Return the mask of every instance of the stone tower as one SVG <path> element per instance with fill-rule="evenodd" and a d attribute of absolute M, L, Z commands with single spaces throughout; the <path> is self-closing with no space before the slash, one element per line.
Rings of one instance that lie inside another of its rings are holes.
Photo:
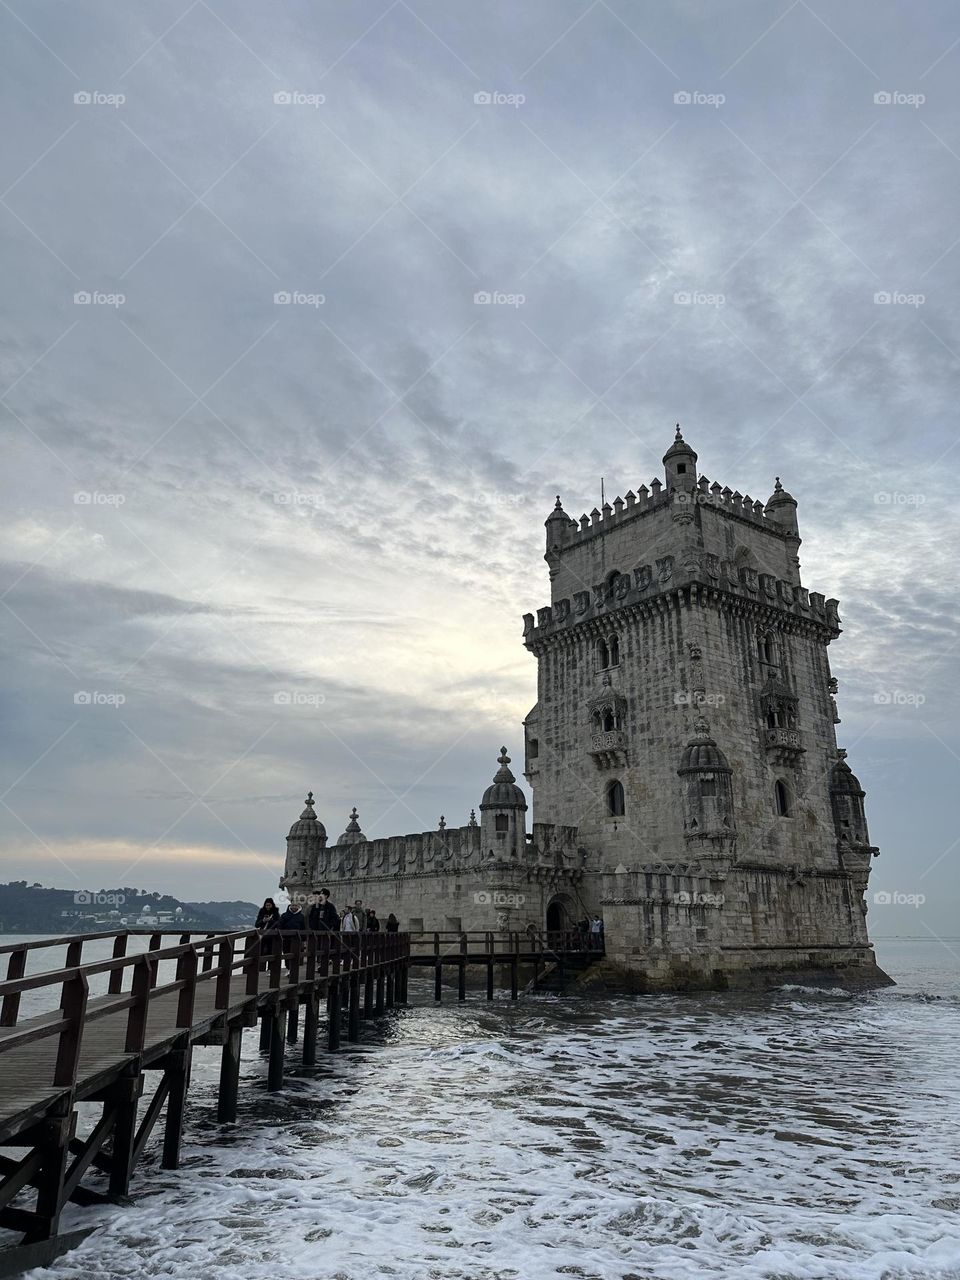
<path fill-rule="evenodd" d="M 713 975 L 737 968 L 802 967 L 819 947 L 818 965 L 876 970 L 866 933 L 864 893 L 874 850 L 868 843 L 861 788 L 837 748 L 828 647 L 840 634 L 837 601 L 801 586 L 797 503 L 779 482 L 765 505 L 697 473 L 698 456 L 678 428 L 663 459 L 664 477 L 574 522 L 558 502 L 545 523 L 551 604 L 525 617 L 525 644 L 538 660 L 538 702 L 525 721 L 527 778 L 533 790 L 534 833 L 547 824 L 573 826 L 600 876 L 607 936 L 621 935 L 624 961 L 654 976 L 678 965 Z"/>

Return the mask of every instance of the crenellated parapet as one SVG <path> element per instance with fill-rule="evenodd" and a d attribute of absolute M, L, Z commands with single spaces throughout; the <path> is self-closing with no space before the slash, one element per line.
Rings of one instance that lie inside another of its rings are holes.
<path fill-rule="evenodd" d="M 533 651 L 538 643 L 586 624 L 600 622 L 620 610 L 643 607 L 684 589 L 698 588 L 752 604 L 761 616 L 764 610 L 820 625 L 833 639 L 840 634 L 839 601 L 747 566 L 741 566 L 694 545 L 685 549 L 682 555 L 666 554 L 648 563 L 641 563 L 609 580 L 601 581 L 537 610 L 537 614 L 524 613 L 524 644 Z"/>

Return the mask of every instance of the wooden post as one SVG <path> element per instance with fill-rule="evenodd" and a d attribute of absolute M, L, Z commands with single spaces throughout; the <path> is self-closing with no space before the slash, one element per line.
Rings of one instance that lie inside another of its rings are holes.
<path fill-rule="evenodd" d="M 186 983 L 179 994 L 177 1021 L 177 1028 L 188 1028 L 192 1026 L 195 1000 L 198 962 L 197 952 L 194 947 L 190 947 L 178 957 L 176 978 Z"/>
<path fill-rule="evenodd" d="M 242 1024 L 228 1027 L 227 1036 L 222 1048 L 219 1084 L 217 1118 L 219 1123 L 235 1123 L 237 1116 L 237 1106 L 242 1043 Z"/>
<path fill-rule="evenodd" d="M 348 1037 L 349 1041 L 355 1043 L 360 1040 L 360 976 L 359 969 L 355 968 L 351 972 L 349 980 L 349 1000 Z"/>
<path fill-rule="evenodd" d="M 286 1036 L 288 1043 L 294 1044 L 297 1043 L 299 1036 L 299 998 L 295 992 L 287 1011 L 287 1031 Z"/>
<path fill-rule="evenodd" d="M 216 979 L 215 1008 L 219 1010 L 227 1010 L 229 1006 L 232 975 L 232 968 L 234 959 L 233 942 L 226 940 L 222 940 L 219 945 L 218 966 L 219 972 Z"/>
<path fill-rule="evenodd" d="M 386 1008 L 393 1008 L 395 1003 L 395 970 L 394 962 L 391 961 L 387 963 L 386 984 Z"/>
<path fill-rule="evenodd" d="M 268 1069 L 268 1091 L 277 1091 L 281 1089 L 283 1084 L 284 1042 L 282 1020 L 283 1010 L 278 1002 L 271 1013 L 271 1034 Z"/>
<path fill-rule="evenodd" d="M 328 1050 L 332 1052 L 337 1051 L 340 1045 L 341 997 L 340 971 L 341 967 L 341 942 L 340 935 L 331 933 L 329 946 L 331 974 L 328 989 Z"/>
<path fill-rule="evenodd" d="M 166 1107 L 166 1115 L 161 1166 L 165 1169 L 175 1169 L 179 1167 L 186 1099 L 189 1085 L 191 1056 L 190 1048 L 169 1054 L 165 1063 L 165 1075 L 169 1085 Z"/>
<path fill-rule="evenodd" d="M 63 983 L 60 1008 L 63 1018 L 68 1020 L 68 1026 L 60 1033 L 54 1078 L 54 1086 L 73 1089 L 76 1083 L 76 1071 L 79 1060 L 88 994 L 88 981 L 83 971 Z"/>
<path fill-rule="evenodd" d="M 158 963 L 147 953 L 138 957 L 133 967 L 133 974 L 131 990 L 135 1003 L 131 1005 L 128 1015 L 125 1048 L 126 1053 L 139 1055 L 143 1052 L 149 1007 L 149 994 L 155 983 L 155 971 Z"/>
<path fill-rule="evenodd" d="M 515 933 L 511 935 L 512 941 L 512 951 L 510 964 L 511 974 L 511 1000 L 516 1000 L 518 997 L 519 981 L 519 953 L 520 945 L 519 934 Z"/>
<path fill-rule="evenodd" d="M 129 1192 L 134 1162 L 134 1146 L 138 1106 L 143 1087 L 143 1074 L 139 1073 L 119 1079 L 111 1092 L 117 1115 L 113 1137 L 109 1179 L 109 1191 L 112 1196 L 126 1196 Z M 110 1104 L 105 1102 L 105 1108 Z"/>
<path fill-rule="evenodd" d="M 4 996 L 0 1013 L 0 1026 L 16 1026 L 21 998 L 20 992 Z M 27 950 L 24 946 L 10 953 L 7 969 L 6 980 L 10 982 L 24 977 Z"/>
<path fill-rule="evenodd" d="M 467 938 L 465 933 L 461 934 L 460 947 L 460 957 L 458 963 L 458 1000 L 462 1002 L 466 1000 L 466 968 Z"/>
<path fill-rule="evenodd" d="M 121 994 L 124 970 L 121 966 L 110 972 L 108 988 L 108 993 L 114 995 Z M 128 934 L 124 932 L 118 934 L 114 940 L 113 950 L 112 954 L 114 959 L 120 959 L 126 956 Z"/>
<path fill-rule="evenodd" d="M 23 1244 L 50 1239 L 58 1233 L 63 1201 L 64 1182 L 72 1128 L 72 1102 L 66 1098 L 58 1104 L 58 1112 L 47 1116 L 41 1126 L 42 1140 L 37 1144 L 42 1153 L 42 1161 L 36 1175 L 37 1194 L 34 1223 L 26 1232 Z"/>
<path fill-rule="evenodd" d="M 382 957 L 377 971 L 376 980 L 375 1011 L 376 1016 L 382 1015 L 385 1007 L 385 975 L 384 968 L 385 962 Z"/>
<path fill-rule="evenodd" d="M 271 1046 L 272 1026 L 273 1016 L 270 1008 L 266 1008 L 261 1011 L 259 1050 L 262 1053 L 269 1053 Z"/>
<path fill-rule="evenodd" d="M 485 943 L 485 947 L 487 955 L 486 978 L 486 999 L 491 1002 L 494 998 L 495 975 L 494 970 L 494 952 L 495 946 L 493 933 L 488 931 L 486 935 Z"/>
<path fill-rule="evenodd" d="M 315 1065 L 316 1060 L 319 1012 L 318 1006 L 319 1000 L 318 988 L 314 987 L 309 991 L 305 1007 L 304 1024 L 303 1055 L 303 1064 L 309 1066 Z"/>

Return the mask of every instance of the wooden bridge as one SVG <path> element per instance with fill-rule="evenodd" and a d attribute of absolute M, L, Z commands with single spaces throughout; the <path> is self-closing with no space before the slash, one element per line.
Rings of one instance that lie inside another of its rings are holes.
<path fill-rule="evenodd" d="M 435 975 L 434 998 L 441 999 L 444 967 L 457 972 L 459 999 L 465 999 L 467 966 L 485 967 L 487 999 L 493 999 L 497 976 L 509 974 L 511 998 L 518 997 L 521 966 L 531 966 L 534 977 L 551 966 L 582 963 L 587 942 L 581 935 L 433 933 L 416 937 L 395 933 L 174 933 L 132 929 L 0 946 L 7 959 L 6 980 L 0 987 L 0 1148 L 27 1149 L 21 1155 L 0 1154 L 0 1228 L 18 1233 L 19 1243 L 0 1252 L 0 1276 L 45 1264 L 88 1233 L 58 1234 L 65 1205 L 111 1202 L 128 1194 L 133 1171 L 163 1113 L 162 1168 L 178 1167 L 194 1046 L 220 1046 L 218 1121 L 236 1121 L 242 1034 L 259 1023 L 260 1049 L 267 1056 L 266 1088 L 277 1091 L 283 1084 L 285 1045 L 302 1041 L 302 1063 L 315 1064 L 323 1004 L 327 1051 L 337 1051 L 344 1028 L 349 1041 L 359 1040 L 361 1023 L 407 1000 L 409 969 L 427 965 Z M 27 974 L 29 959 L 42 963 L 44 950 L 66 948 L 64 967 Z M 101 1110 L 89 1134 L 77 1135 L 77 1103 L 100 1104 Z M 84 944 L 112 938 L 112 958 L 83 961 Z M 107 1176 L 107 1190 L 85 1187 L 83 1178 L 92 1168 Z M 24 997 L 47 1004 L 46 1011 L 20 1019 Z M 140 1105 L 147 1073 L 155 1074 L 156 1087 L 142 1111 Z M 147 940 L 147 949 L 128 954 L 129 939 Z M 91 985 L 107 988 L 103 995 L 91 995 Z"/>

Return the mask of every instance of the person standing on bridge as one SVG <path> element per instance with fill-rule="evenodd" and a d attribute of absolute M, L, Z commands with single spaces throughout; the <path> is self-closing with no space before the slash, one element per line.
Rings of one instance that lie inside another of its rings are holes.
<path fill-rule="evenodd" d="M 379 932 L 381 927 L 379 919 L 377 917 L 375 909 L 369 908 L 367 912 L 366 929 L 372 932 Z"/>
<path fill-rule="evenodd" d="M 386 932 L 394 933 L 399 932 L 399 920 L 392 911 L 388 916 L 386 922 Z"/>
<path fill-rule="evenodd" d="M 281 914 L 273 898 L 266 898 L 256 917 L 255 926 L 257 930 L 264 931 L 278 926 Z"/>
<path fill-rule="evenodd" d="M 590 925 L 590 948 L 596 950 L 603 950 L 603 923 L 602 918 L 598 915 L 594 915 Z"/>
<path fill-rule="evenodd" d="M 306 928 L 306 920 L 299 902 L 294 899 L 289 902 L 287 907 L 280 917 L 278 926 L 282 930 L 294 930 L 301 931 Z"/>
<path fill-rule="evenodd" d="M 319 892 L 319 896 L 316 902 L 309 912 L 308 925 L 311 930 L 337 932 L 340 927 L 340 918 L 335 906 L 330 899 L 330 891 L 323 887 Z"/>
<path fill-rule="evenodd" d="M 341 919 L 340 929 L 344 933 L 353 933 L 358 932 L 359 927 L 358 922 L 352 909 L 348 906 L 345 910 Z"/>

